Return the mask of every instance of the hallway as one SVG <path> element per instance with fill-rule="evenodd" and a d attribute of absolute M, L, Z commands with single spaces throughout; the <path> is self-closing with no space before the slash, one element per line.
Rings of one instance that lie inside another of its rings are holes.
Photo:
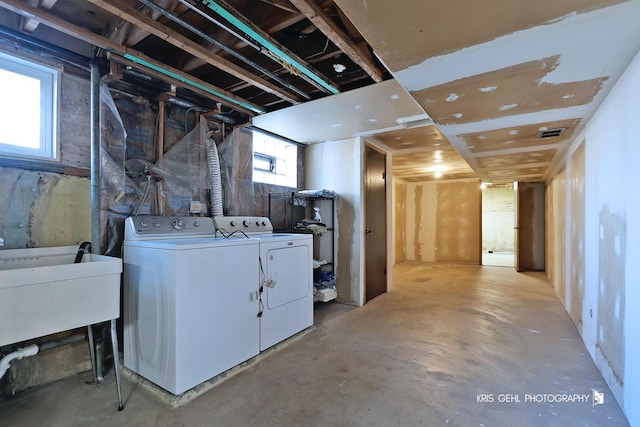
<path fill-rule="evenodd" d="M 185 406 L 172 410 L 132 383 L 124 379 L 125 411 L 117 412 L 112 373 L 97 387 L 84 384 L 89 373 L 21 394 L 13 400 L 0 402 L 0 425 L 13 426 L 147 426 L 254 426 L 263 425 L 286 426 L 444 426 L 538 426 L 629 425 L 589 356 L 573 324 L 543 273 L 518 273 L 509 268 L 405 262 L 394 267 L 394 289 L 356 310 L 332 303 L 317 308 L 316 328 L 306 336 L 262 360 Z M 577 395 L 589 395 L 586 402 L 524 402 L 525 398 L 556 400 Z M 604 404 L 592 406 L 592 390 L 604 393 Z M 499 402 L 504 399 L 521 400 L 517 402 Z"/>

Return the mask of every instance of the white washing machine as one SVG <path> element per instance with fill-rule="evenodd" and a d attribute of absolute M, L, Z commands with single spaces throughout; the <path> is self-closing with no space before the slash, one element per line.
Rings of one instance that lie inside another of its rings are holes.
<path fill-rule="evenodd" d="M 218 234 L 230 235 L 244 234 L 259 240 L 259 244 L 261 301 L 262 314 L 260 318 L 260 351 L 265 350 L 287 338 L 313 325 L 313 273 L 312 269 L 313 237 L 308 234 L 287 234 L 273 233 L 273 226 L 267 217 L 232 217 L 221 216 L 213 218 Z"/>
<path fill-rule="evenodd" d="M 212 218 L 196 217 L 179 218 L 142 216 L 127 218 L 125 225 L 124 256 L 124 366 L 175 395 L 179 394 L 258 354 L 260 333 L 259 305 L 256 291 L 260 276 L 259 263 L 259 240 L 244 237 L 216 238 Z"/>

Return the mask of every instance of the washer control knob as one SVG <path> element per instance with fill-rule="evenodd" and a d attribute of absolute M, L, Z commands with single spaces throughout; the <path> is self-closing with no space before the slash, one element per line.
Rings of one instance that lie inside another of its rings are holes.
<path fill-rule="evenodd" d="M 148 222 L 147 221 L 143 219 L 143 220 L 140 221 L 140 225 L 141 227 L 145 227 L 148 226 Z"/>
<path fill-rule="evenodd" d="M 234 221 L 230 221 L 230 223 L 229 223 L 231 227 L 235 227 L 236 226 L 236 222 Z"/>
<path fill-rule="evenodd" d="M 244 219 L 243 224 L 245 227 L 249 227 L 250 225 L 250 224 L 249 220 L 245 220 Z"/>
<path fill-rule="evenodd" d="M 158 220 L 154 220 L 153 222 L 153 226 L 158 227 L 160 227 L 161 224 L 160 223 Z"/>
<path fill-rule="evenodd" d="M 261 225 L 266 227 L 267 224 L 266 221 L 263 220 L 261 224 L 263 224 Z"/>
<path fill-rule="evenodd" d="M 260 222 L 258 221 L 256 221 L 256 226 L 259 227 L 260 226 Z"/>
<path fill-rule="evenodd" d="M 173 228 L 179 231 L 181 231 L 184 229 L 185 225 L 183 220 L 179 218 L 175 218 L 171 220 L 171 224 Z"/>
<path fill-rule="evenodd" d="M 194 221 L 193 225 L 195 226 L 193 227 L 199 227 L 200 225 L 199 221 Z"/>

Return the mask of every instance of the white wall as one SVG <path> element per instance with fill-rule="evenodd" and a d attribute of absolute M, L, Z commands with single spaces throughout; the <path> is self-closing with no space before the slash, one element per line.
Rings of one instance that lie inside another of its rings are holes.
<path fill-rule="evenodd" d="M 325 189 L 337 191 L 339 197 L 336 202 L 336 239 L 337 255 L 335 265 L 338 299 L 342 302 L 361 306 L 364 302 L 363 281 L 364 272 L 363 263 L 362 206 L 362 141 L 358 138 L 310 145 L 306 148 L 305 181 L 308 189 Z"/>
<path fill-rule="evenodd" d="M 588 349 L 632 426 L 640 426 L 640 336 L 637 332 L 640 319 L 640 192 L 637 188 L 637 174 L 640 155 L 640 54 L 638 54 L 572 145 L 557 173 L 548 183 L 551 193 L 548 198 L 547 217 L 553 230 L 561 231 L 562 235 L 555 238 L 549 234 L 549 246 L 550 278 L 579 330 Z M 582 187 L 584 190 L 584 223 L 575 220 L 580 215 Z M 580 171 L 581 149 L 584 149 L 584 172 Z M 582 267 L 580 261 L 583 240 L 584 244 L 584 262 Z M 585 271 L 583 275 L 575 271 L 577 266 Z"/>

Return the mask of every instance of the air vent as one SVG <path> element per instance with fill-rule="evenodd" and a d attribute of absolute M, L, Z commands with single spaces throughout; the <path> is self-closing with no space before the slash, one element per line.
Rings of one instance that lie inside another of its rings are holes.
<path fill-rule="evenodd" d="M 542 139 L 549 138 L 558 137 L 565 132 L 567 128 L 555 128 L 553 129 L 541 130 L 538 134 L 538 139 Z"/>

